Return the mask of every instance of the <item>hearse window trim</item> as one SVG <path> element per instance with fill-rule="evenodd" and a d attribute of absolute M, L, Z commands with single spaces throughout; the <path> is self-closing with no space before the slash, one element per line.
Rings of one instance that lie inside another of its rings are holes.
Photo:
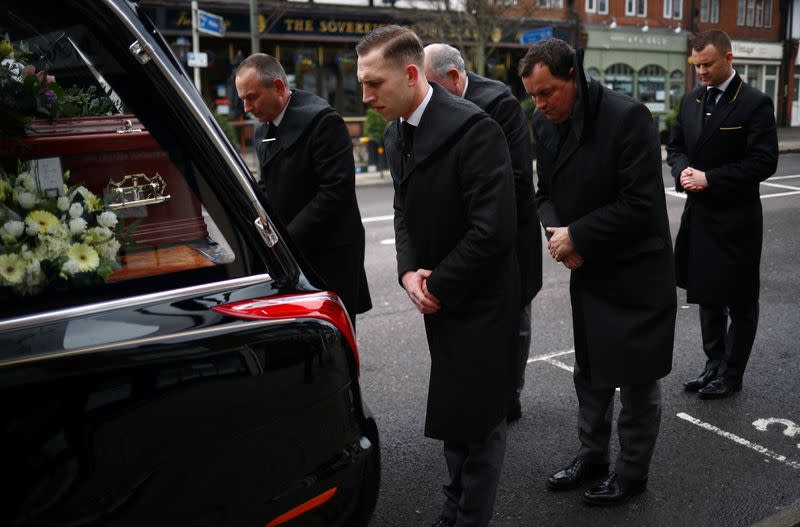
<path fill-rule="evenodd" d="M 114 300 L 56 310 L 19 317 L 0 320 L 0 332 L 16 330 L 82 316 L 88 316 L 124 308 L 131 309 L 141 306 L 172 300 L 177 300 L 207 294 L 212 294 L 259 284 L 272 281 L 270 274 L 260 274 L 215 282 L 135 296 L 128 296 Z"/>

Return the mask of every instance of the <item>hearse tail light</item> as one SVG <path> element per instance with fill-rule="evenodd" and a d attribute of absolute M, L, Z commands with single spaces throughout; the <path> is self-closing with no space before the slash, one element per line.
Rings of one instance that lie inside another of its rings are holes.
<path fill-rule="evenodd" d="M 320 293 L 281 295 L 267 298 L 250 300 L 226 304 L 211 308 L 218 313 L 239 318 L 267 320 L 283 320 L 299 318 L 314 318 L 326 321 L 332 324 L 343 334 L 351 349 L 356 363 L 356 369 L 360 372 L 360 364 L 357 345 L 353 326 L 344 306 L 336 294 L 331 292 L 320 292 Z"/>

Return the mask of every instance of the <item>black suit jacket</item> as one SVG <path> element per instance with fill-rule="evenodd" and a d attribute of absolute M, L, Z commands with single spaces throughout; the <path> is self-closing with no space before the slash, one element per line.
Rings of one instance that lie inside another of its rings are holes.
<path fill-rule="evenodd" d="M 341 297 L 352 318 L 372 307 L 363 264 L 365 237 L 355 194 L 355 172 L 351 138 L 343 120 L 322 98 L 300 90 L 294 90 L 276 134 L 277 140 L 271 143 L 261 143 L 267 132 L 267 124 L 262 124 L 256 132 L 257 151 L 262 170 L 261 187 L 306 263 L 312 270 L 311 277 L 316 286 L 334 291 Z"/>
<path fill-rule="evenodd" d="M 464 97 L 488 113 L 501 127 L 506 137 L 513 169 L 517 215 L 517 254 L 520 273 L 521 301 L 523 305 L 528 304 L 542 287 L 542 246 L 539 220 L 534 199 L 532 167 L 533 158 L 531 141 L 528 125 L 519 102 L 511 93 L 507 86 L 501 82 L 483 77 L 468 71 L 468 85 Z"/>
<path fill-rule="evenodd" d="M 681 171 L 690 166 L 706 172 L 709 187 L 699 192 L 688 192 L 675 249 L 677 284 L 687 290 L 687 301 L 694 303 L 725 305 L 752 301 L 759 297 L 759 270 L 762 241 L 762 212 L 758 184 L 772 175 L 777 167 L 778 147 L 773 105 L 769 97 L 744 82 L 737 73 L 719 100 L 712 116 L 703 124 L 703 103 L 706 87 L 702 85 L 686 94 L 681 103 L 677 120 L 667 146 L 668 159 L 678 192 L 683 190 L 679 181 Z"/>
<path fill-rule="evenodd" d="M 432 84 L 433 94 L 416 131 L 410 170 L 403 172 L 399 141 L 399 121 L 388 123 L 384 142 L 395 189 L 394 209 L 398 275 L 421 268 L 433 270 L 427 281 L 429 291 L 442 301 L 441 311 L 424 317 L 431 358 L 431 371 L 425 432 L 431 438 L 465 441 L 480 440 L 503 419 L 515 385 L 514 374 L 519 311 L 519 280 L 514 248 L 516 237 L 516 218 L 512 170 L 504 135 L 498 124 L 471 102 L 453 96 L 436 84 Z"/>
<path fill-rule="evenodd" d="M 584 265 L 571 273 L 570 285 L 577 368 L 594 386 L 616 386 L 645 382 L 665 376 L 671 369 L 676 303 L 672 249 L 661 170 L 660 144 L 652 116 L 645 106 L 631 98 L 603 87 L 595 81 L 586 84 L 580 64 L 575 64 L 579 72 L 578 101 L 572 116 L 570 130 L 559 150 L 559 131 L 542 113 L 535 113 L 534 120 L 537 150 L 538 188 L 536 196 L 539 215 L 544 226 L 568 226 L 573 243 L 584 260 Z"/>

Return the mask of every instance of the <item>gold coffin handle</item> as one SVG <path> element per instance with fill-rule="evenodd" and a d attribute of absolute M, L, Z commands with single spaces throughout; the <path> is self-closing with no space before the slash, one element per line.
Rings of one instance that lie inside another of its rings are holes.
<path fill-rule="evenodd" d="M 136 207 L 147 206 L 165 202 L 171 198 L 170 194 L 165 194 L 166 184 L 161 176 L 157 172 L 153 177 L 148 177 L 144 173 L 125 175 L 121 181 L 110 180 L 108 184 L 108 194 L 107 207 L 112 210 L 118 210 Z"/>

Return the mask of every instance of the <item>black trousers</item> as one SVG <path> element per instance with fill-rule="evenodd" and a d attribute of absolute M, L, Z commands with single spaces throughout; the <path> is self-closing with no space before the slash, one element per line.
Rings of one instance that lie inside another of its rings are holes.
<path fill-rule="evenodd" d="M 532 327 L 531 304 L 530 302 L 520 309 L 520 325 L 518 339 L 517 375 L 515 397 L 519 400 L 525 383 L 525 376 L 531 341 Z"/>
<path fill-rule="evenodd" d="M 444 454 L 451 481 L 443 487 L 445 502 L 441 516 L 455 521 L 456 527 L 486 527 L 492 518 L 496 494 L 506 446 L 506 422 L 503 418 L 500 423 L 481 441 L 462 442 L 454 441 L 444 441 Z"/>
<path fill-rule="evenodd" d="M 700 304 L 700 320 L 704 351 L 707 357 L 706 369 L 716 370 L 718 375 L 738 382 L 742 380 L 756 334 L 759 314 L 759 304 L 757 300 L 753 302 L 724 306 Z"/>
<path fill-rule="evenodd" d="M 644 384 L 620 386 L 620 397 L 622 405 L 618 419 L 618 434 L 620 449 L 614 468 L 615 472 L 623 478 L 631 480 L 647 480 L 650 465 L 660 427 L 661 413 L 661 394 L 659 381 L 655 380 Z M 609 447 L 615 391 L 615 387 L 592 387 L 590 382 L 577 372 L 573 377 L 579 405 L 578 428 L 581 446 L 578 455 L 591 463 L 609 463 Z"/>

